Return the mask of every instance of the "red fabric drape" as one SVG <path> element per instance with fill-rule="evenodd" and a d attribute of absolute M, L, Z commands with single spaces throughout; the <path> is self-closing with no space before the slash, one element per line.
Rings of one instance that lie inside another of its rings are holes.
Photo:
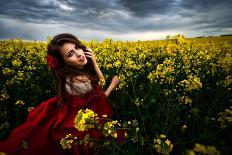
<path fill-rule="evenodd" d="M 70 133 L 81 139 L 88 133 L 95 138 L 101 138 L 100 132 L 98 130 L 94 130 L 86 132 L 80 132 L 73 127 L 73 122 L 78 110 L 84 107 L 87 107 L 91 109 L 99 115 L 107 114 L 110 119 L 113 114 L 113 112 L 104 93 L 99 85 L 95 85 L 93 91 L 83 96 L 75 96 L 67 93 L 68 97 L 72 104 L 65 104 L 59 105 L 57 104 L 58 96 L 53 97 L 43 102 L 38 106 L 30 111 L 27 118 L 25 122 L 14 129 L 7 140 L 0 142 L 0 152 L 4 152 L 10 155 L 50 155 L 54 154 L 59 155 L 65 155 L 70 154 L 74 155 L 85 154 L 91 154 L 89 147 L 84 145 L 74 147 L 70 150 L 64 150 L 59 143 L 61 138 Z M 27 143 L 28 148 L 22 148 L 22 142 Z"/>

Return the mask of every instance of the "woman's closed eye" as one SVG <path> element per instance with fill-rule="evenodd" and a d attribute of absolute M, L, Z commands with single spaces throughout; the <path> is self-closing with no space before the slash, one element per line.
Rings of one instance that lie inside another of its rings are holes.
<path fill-rule="evenodd" d="M 69 57 L 73 56 L 74 52 L 74 50 L 71 50 L 68 55 L 68 57 Z"/>

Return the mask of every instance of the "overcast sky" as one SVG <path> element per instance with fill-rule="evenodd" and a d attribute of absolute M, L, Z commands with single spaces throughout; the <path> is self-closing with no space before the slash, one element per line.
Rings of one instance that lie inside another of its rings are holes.
<path fill-rule="evenodd" d="M 66 32 L 74 34 L 79 38 L 86 41 L 93 40 L 101 41 L 107 38 L 111 38 L 115 40 L 131 41 L 163 39 L 168 35 L 183 34 L 189 37 L 216 35 L 225 34 L 232 34 L 232 0 L 0 0 L 0 39 L 19 38 L 29 40 L 46 40 L 47 36 L 53 36 L 57 34 Z"/>

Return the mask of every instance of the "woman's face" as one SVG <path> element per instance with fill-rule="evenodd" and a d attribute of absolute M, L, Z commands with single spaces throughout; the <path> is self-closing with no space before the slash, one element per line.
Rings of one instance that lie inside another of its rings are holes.
<path fill-rule="evenodd" d="M 87 60 L 85 56 L 84 51 L 80 48 L 76 47 L 75 49 L 75 44 L 73 43 L 64 43 L 62 47 L 60 49 L 60 53 L 61 53 L 66 64 L 66 65 L 73 66 L 80 68 L 84 68 L 82 67 L 87 64 Z"/>

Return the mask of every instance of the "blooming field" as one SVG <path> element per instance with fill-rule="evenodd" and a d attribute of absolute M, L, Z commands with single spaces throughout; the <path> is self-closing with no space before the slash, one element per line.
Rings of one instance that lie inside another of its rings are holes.
<path fill-rule="evenodd" d="M 90 42 L 82 42 L 88 47 L 92 48 L 96 55 L 98 64 L 106 78 L 106 83 L 105 87 L 110 83 L 111 79 L 114 75 L 118 75 L 121 81 L 119 87 L 110 95 L 109 100 L 111 104 L 116 112 L 114 119 L 125 123 L 128 130 L 126 143 L 117 146 L 104 144 L 108 154 L 112 153 L 143 154 L 141 153 L 156 154 L 195 154 L 199 153 L 206 154 L 227 154 L 232 153 L 231 147 L 232 145 L 232 92 L 232 39 L 218 38 L 209 42 L 195 39 L 187 39 L 183 36 L 178 35 L 171 37 L 169 35 L 165 41 L 146 41 L 130 42 L 114 41 L 110 39 L 106 39 L 102 42 L 88 41 Z M 42 42 L 23 42 L 19 40 L 0 41 L 0 81 L 1 88 L 0 97 L 0 139 L 6 138 L 12 129 L 23 122 L 31 108 L 38 105 L 43 101 L 55 95 L 55 84 L 48 69 L 44 58 L 46 54 L 46 43 Z M 112 138 L 117 137 L 113 133 Z"/>

